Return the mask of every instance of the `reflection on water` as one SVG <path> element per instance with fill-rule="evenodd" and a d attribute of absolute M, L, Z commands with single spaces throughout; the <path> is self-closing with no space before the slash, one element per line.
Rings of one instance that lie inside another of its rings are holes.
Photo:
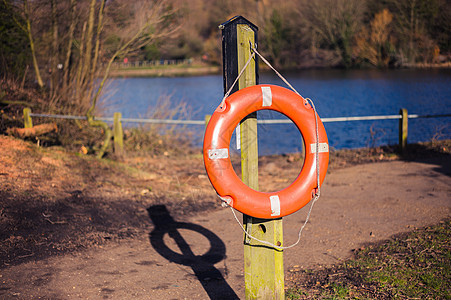
<path fill-rule="evenodd" d="M 451 113 L 451 70 L 429 70 L 311 70 L 285 74 L 287 78 L 300 94 L 313 100 L 321 117 L 330 117 L 398 114 L 401 108 L 406 108 L 410 114 L 440 114 Z M 174 104 L 184 100 L 192 109 L 191 119 L 203 120 L 205 114 L 212 114 L 222 99 L 223 91 L 222 77 L 218 75 L 210 76 L 167 78 L 124 78 L 112 80 L 103 98 L 107 115 L 112 115 L 114 111 L 120 111 L 124 117 L 145 117 L 154 110 L 159 98 L 163 95 L 169 95 Z M 332 123 L 325 123 L 330 145 L 336 149 L 362 147 L 385 144 L 396 144 L 398 139 L 398 120 L 383 120 L 381 121 L 363 121 Z M 295 125 L 259 125 L 259 149 L 261 154 L 297 152 L 301 146 Z M 451 118 L 438 118 L 434 119 L 409 119 L 409 142 L 426 141 L 437 135 L 441 138 L 451 138 Z M 260 83 L 268 83 L 284 86 L 283 82 L 275 75 L 271 73 L 260 74 Z M 204 130 L 203 126 L 192 127 L 199 131 L 200 137 Z M 266 118 L 270 118 L 275 114 L 267 114 Z M 259 117 L 265 117 L 261 112 Z"/>

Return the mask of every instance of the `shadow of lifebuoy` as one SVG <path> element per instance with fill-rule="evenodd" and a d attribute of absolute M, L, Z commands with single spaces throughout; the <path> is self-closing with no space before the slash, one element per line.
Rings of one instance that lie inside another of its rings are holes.
<path fill-rule="evenodd" d="M 148 213 L 155 227 L 153 231 L 149 234 L 150 242 L 153 247 L 161 256 L 174 263 L 191 267 L 194 273 L 211 299 L 239 299 L 233 289 L 228 285 L 220 271 L 213 266 L 226 258 L 226 249 L 225 245 L 219 237 L 209 230 L 197 224 L 182 222 L 176 222 L 169 213 L 165 205 L 156 205 L 148 208 Z M 210 247 L 204 254 L 198 255 L 195 254 L 188 243 L 179 231 L 181 229 L 197 232 L 208 240 Z M 166 244 L 164 239 L 166 235 L 173 239 L 181 253 L 174 251 Z"/>

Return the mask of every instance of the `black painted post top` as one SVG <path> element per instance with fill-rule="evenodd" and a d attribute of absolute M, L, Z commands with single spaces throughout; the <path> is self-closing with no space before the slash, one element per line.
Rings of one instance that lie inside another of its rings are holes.
<path fill-rule="evenodd" d="M 248 25 L 254 33 L 255 47 L 257 46 L 258 42 L 258 33 L 258 27 L 245 18 L 241 16 L 236 16 L 218 26 L 222 31 L 222 43 L 223 65 L 223 71 L 224 93 L 225 94 L 233 83 L 239 73 L 238 66 L 237 34 L 237 24 L 243 24 Z M 258 61 L 256 56 L 255 58 L 256 62 L 255 64 L 256 84 L 260 83 L 259 82 L 258 69 Z M 232 90 L 231 94 L 239 89 L 238 85 L 235 85 L 234 89 Z"/>

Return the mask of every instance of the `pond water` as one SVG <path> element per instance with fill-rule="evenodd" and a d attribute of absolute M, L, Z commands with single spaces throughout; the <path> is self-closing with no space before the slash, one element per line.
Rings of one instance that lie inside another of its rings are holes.
<path fill-rule="evenodd" d="M 378 115 L 398 115 L 400 108 L 406 108 L 409 114 L 427 115 L 444 114 L 451 114 L 451 70 L 446 69 L 420 70 L 311 70 L 285 74 L 289 82 L 298 90 L 301 95 L 313 99 L 320 118 Z M 222 75 L 207 76 L 167 78 L 116 78 L 111 80 L 102 98 L 102 102 L 105 116 L 111 116 L 116 111 L 121 112 L 124 118 L 147 118 L 155 112 L 162 98 L 170 98 L 171 108 L 182 102 L 186 103 L 190 111 L 188 119 L 203 120 L 205 115 L 212 114 L 222 100 L 223 90 Z M 378 120 L 376 121 L 358 121 L 325 123 L 330 146 L 336 149 L 366 147 L 375 145 L 398 144 L 398 120 Z M 259 153 L 263 155 L 297 152 L 303 147 L 301 137 L 294 124 L 258 125 L 259 141 Z M 434 136 L 443 139 L 451 139 L 451 117 L 441 118 L 409 119 L 409 129 L 408 142 L 430 141 Z M 260 84 L 285 85 L 274 73 L 261 73 Z M 204 127 L 200 125 L 192 125 L 192 129 L 199 134 L 193 142 L 197 147 L 201 145 Z M 272 112 L 259 113 L 259 118 L 284 118 L 284 115 Z M 137 124 L 129 124 L 125 126 L 134 126 Z"/>

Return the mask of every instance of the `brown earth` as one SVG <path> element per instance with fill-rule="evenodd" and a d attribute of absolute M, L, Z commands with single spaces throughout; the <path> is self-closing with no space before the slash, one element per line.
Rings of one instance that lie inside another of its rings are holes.
<path fill-rule="evenodd" d="M 121 161 L 102 160 L 76 153 L 68 153 L 60 148 L 39 148 L 35 145 L 0 135 L 0 299 L 96 299 L 100 298 L 175 299 L 231 299 L 244 297 L 243 255 L 242 234 L 229 209 L 222 208 L 206 176 L 200 153 L 191 153 L 186 156 L 150 156 L 136 153 Z M 451 214 L 451 140 L 410 146 L 408 155 L 400 157 L 390 147 L 332 152 L 329 169 L 320 200 L 316 203 L 309 223 L 303 233 L 300 245 L 284 252 L 286 287 L 293 286 L 299 278 L 296 272 L 307 268 L 320 269 L 340 262 L 352 256 L 352 251 L 368 243 L 380 241 L 413 228 L 437 223 Z M 300 154 L 262 157 L 259 162 L 260 185 L 267 190 L 276 190 L 288 185 L 300 171 Z M 296 240 L 298 231 L 306 216 L 307 207 L 296 213 L 284 218 L 284 233 L 286 246 Z"/>

